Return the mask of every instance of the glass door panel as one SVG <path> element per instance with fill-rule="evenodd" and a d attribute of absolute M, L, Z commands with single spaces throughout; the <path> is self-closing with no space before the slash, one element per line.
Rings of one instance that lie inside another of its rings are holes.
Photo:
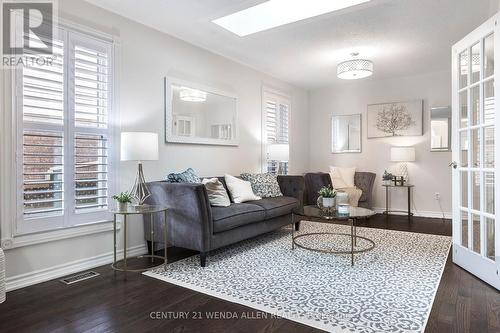
<path fill-rule="evenodd" d="M 453 46 L 453 157 L 458 167 L 453 172 L 453 261 L 457 264 L 499 289 L 500 289 L 500 253 L 496 252 L 500 247 L 500 228 L 496 214 L 500 207 L 497 199 L 500 194 L 500 187 L 495 181 L 495 176 L 500 171 L 495 162 L 495 158 L 499 153 L 498 148 L 495 144 L 500 138 L 499 134 L 495 127 L 499 125 L 500 120 L 497 116 L 499 105 L 497 99 L 500 92 L 495 92 L 495 82 L 500 74 L 495 68 L 495 62 L 500 61 L 500 55 L 495 49 L 495 45 L 500 45 L 497 22 L 500 22 L 500 14 L 498 14 Z"/>
<path fill-rule="evenodd" d="M 480 43 L 478 43 L 471 47 L 471 57 L 470 55 L 471 71 L 472 75 L 471 76 L 471 84 L 477 83 L 480 79 L 481 65 L 481 50 Z"/>
<path fill-rule="evenodd" d="M 485 38 L 484 41 L 484 73 L 485 77 L 489 77 L 493 75 L 494 73 L 494 34 L 491 34 L 491 35 Z"/>

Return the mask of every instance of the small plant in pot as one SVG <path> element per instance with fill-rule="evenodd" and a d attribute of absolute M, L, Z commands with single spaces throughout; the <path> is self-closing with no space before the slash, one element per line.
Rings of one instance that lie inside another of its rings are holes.
<path fill-rule="evenodd" d="M 323 207 L 327 208 L 334 207 L 335 203 L 336 192 L 330 185 L 328 186 L 322 187 L 318 192 L 319 196 L 317 202 L 319 207 Z"/>
<path fill-rule="evenodd" d="M 394 176 L 392 173 L 387 172 L 387 170 L 385 170 L 383 176 L 382 174 L 383 183 L 387 185 L 390 185 L 392 180 L 393 180 Z"/>
<path fill-rule="evenodd" d="M 128 207 L 128 204 L 132 202 L 132 197 L 129 193 L 125 192 L 120 192 L 122 193 L 113 196 L 113 199 L 117 201 L 118 203 L 118 210 L 121 211 L 126 211 Z"/>

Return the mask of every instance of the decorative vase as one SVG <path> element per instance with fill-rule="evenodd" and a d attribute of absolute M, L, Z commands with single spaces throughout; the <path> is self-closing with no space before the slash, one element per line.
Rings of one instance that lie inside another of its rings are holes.
<path fill-rule="evenodd" d="M 322 203 L 325 208 L 327 208 L 334 207 L 335 205 L 335 198 L 322 198 Z"/>
<path fill-rule="evenodd" d="M 127 211 L 128 207 L 128 203 L 126 203 L 118 202 L 118 210 L 121 211 Z"/>
<path fill-rule="evenodd" d="M 317 206 L 320 208 L 330 208 L 335 206 L 335 198 L 325 198 L 320 196 L 317 200 Z"/>

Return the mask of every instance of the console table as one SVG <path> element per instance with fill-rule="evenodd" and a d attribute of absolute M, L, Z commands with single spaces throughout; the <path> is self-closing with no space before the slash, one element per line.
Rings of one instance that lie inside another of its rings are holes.
<path fill-rule="evenodd" d="M 388 184 L 384 184 L 381 186 L 385 187 L 386 195 L 385 202 L 386 200 L 386 210 L 382 213 L 386 215 L 387 215 L 392 212 L 407 213 L 409 219 L 413 214 L 411 211 L 411 192 L 414 186 L 414 185 L 409 184 L 401 185 Z M 406 188 L 407 190 L 407 211 L 399 210 L 390 210 L 389 207 L 389 188 Z"/>

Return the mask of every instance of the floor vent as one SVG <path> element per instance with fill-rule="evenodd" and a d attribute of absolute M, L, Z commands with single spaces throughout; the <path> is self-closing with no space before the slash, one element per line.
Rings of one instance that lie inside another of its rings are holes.
<path fill-rule="evenodd" d="M 60 280 L 63 283 L 68 285 L 76 283 L 85 280 L 99 276 L 100 274 L 96 272 L 92 271 L 88 271 L 86 272 L 82 272 L 72 276 L 66 277 Z"/>

